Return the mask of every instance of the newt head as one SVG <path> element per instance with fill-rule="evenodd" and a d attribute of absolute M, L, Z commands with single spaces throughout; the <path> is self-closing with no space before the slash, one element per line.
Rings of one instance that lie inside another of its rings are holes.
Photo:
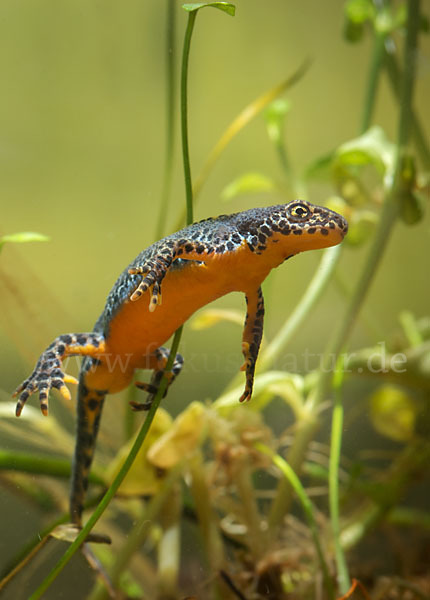
<path fill-rule="evenodd" d="M 283 206 L 284 219 L 282 219 L 281 234 L 285 236 L 290 235 L 298 238 L 298 251 L 322 248 L 336 245 L 341 242 L 347 233 L 348 229 L 348 224 L 345 218 L 339 214 L 327 208 L 315 205 L 305 201 L 297 200 Z"/>

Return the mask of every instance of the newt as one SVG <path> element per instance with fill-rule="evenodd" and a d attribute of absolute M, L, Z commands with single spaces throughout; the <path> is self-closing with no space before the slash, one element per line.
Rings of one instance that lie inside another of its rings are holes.
<path fill-rule="evenodd" d="M 130 384 L 136 369 L 149 369 L 153 371 L 150 383 L 136 382 L 137 387 L 149 393 L 146 402 L 133 408 L 148 408 L 164 373 L 170 351 L 162 346 L 171 336 L 197 309 L 230 292 L 238 291 L 245 293 L 247 309 L 242 340 L 244 363 L 241 368 L 245 373 L 245 389 L 239 401 L 251 399 L 255 367 L 263 331 L 264 303 L 261 285 L 271 270 L 300 252 L 337 245 L 347 233 L 348 225 L 343 217 L 328 209 L 297 200 L 288 203 L 205 219 L 170 235 L 149 246 L 122 272 L 108 295 L 105 307 L 92 332 L 64 334 L 56 338 L 41 355 L 32 373 L 16 390 L 14 396 L 18 396 L 15 415 L 20 416 L 27 399 L 38 391 L 41 411 L 48 415 L 48 396 L 51 389 L 57 389 L 65 399 L 71 399 L 71 394 L 66 384 L 77 383 L 77 431 L 72 473 L 70 508 L 72 523 L 81 524 L 84 499 L 105 397 L 122 390 Z M 84 356 L 80 371 L 79 381 L 64 372 L 62 362 L 67 356 Z M 177 353 L 169 377 L 169 385 L 179 373 L 183 364 L 183 357 Z"/>

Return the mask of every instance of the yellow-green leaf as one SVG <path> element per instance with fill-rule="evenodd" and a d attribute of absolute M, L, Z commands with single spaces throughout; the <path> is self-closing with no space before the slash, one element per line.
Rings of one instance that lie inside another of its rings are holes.
<path fill-rule="evenodd" d="M 405 442 L 413 438 L 418 408 L 413 399 L 402 389 L 392 385 L 387 385 L 378 389 L 370 398 L 370 416 L 373 427 L 381 434 L 395 441 Z"/>
<path fill-rule="evenodd" d="M 175 465 L 185 456 L 192 453 L 201 444 L 202 440 L 206 433 L 206 409 L 200 402 L 193 402 L 176 418 L 173 424 L 149 449 L 147 457 L 151 464 L 162 469 L 167 469 L 171 468 Z"/>
<path fill-rule="evenodd" d="M 204 309 L 191 321 L 191 328 L 195 330 L 200 330 L 209 328 L 223 321 L 231 322 L 242 326 L 244 321 L 244 315 L 241 311 L 230 309 Z"/>
<path fill-rule="evenodd" d="M 163 434 L 171 428 L 173 420 L 169 414 L 164 409 L 160 408 L 157 411 L 147 436 L 139 451 L 137 456 L 126 477 L 119 489 L 119 494 L 126 495 L 134 495 L 155 494 L 158 490 L 163 480 L 158 468 L 148 460 L 148 450 Z M 115 459 L 108 469 L 105 476 L 107 484 L 112 482 L 122 466 L 125 459 L 127 457 L 134 442 L 134 437 L 118 451 Z"/>

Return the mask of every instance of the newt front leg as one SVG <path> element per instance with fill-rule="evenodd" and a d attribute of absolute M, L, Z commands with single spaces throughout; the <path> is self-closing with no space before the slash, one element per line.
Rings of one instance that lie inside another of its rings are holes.
<path fill-rule="evenodd" d="M 16 407 L 16 416 L 20 416 L 27 399 L 34 393 L 38 391 L 41 411 L 46 417 L 48 413 L 48 401 L 49 391 L 53 388 L 57 389 L 66 400 L 71 400 L 71 395 L 66 383 L 79 383 L 74 377 L 64 372 L 62 362 L 66 357 L 75 355 L 90 356 L 95 356 L 104 352 L 105 346 L 105 339 L 103 335 L 92 333 L 82 333 L 78 334 L 64 334 L 56 338 L 41 355 L 32 373 L 16 390 L 12 396 L 19 396 Z"/>

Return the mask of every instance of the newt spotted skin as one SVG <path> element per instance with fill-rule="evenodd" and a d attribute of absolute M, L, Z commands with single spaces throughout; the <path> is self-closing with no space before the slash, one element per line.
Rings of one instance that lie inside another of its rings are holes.
<path fill-rule="evenodd" d="M 54 387 L 68 400 L 71 396 L 66 383 L 78 383 L 77 413 L 77 435 L 73 468 L 70 507 L 72 521 L 79 525 L 105 396 L 119 391 L 130 385 L 135 369 L 153 369 L 152 382 L 135 384 L 149 393 L 147 401 L 141 407 L 148 408 L 163 374 L 169 353 L 162 345 L 197 309 L 230 292 L 239 291 L 246 295 L 247 311 L 242 342 L 242 350 L 245 361 L 241 369 L 245 371 L 245 389 L 239 401 L 250 400 L 252 393 L 254 372 L 263 330 L 264 305 L 261 284 L 271 270 L 287 259 L 303 251 L 333 246 L 341 242 L 348 229 L 347 221 L 335 212 L 303 201 L 294 201 L 289 203 L 211 218 L 193 224 L 149 246 L 121 274 L 110 292 L 103 312 L 90 333 L 59 335 L 41 355 L 32 374 L 14 392 L 18 397 L 16 413 L 19 417 L 28 397 L 38 391 L 42 413 L 47 416 L 49 391 Z M 85 356 L 78 381 L 63 372 L 62 362 L 65 358 L 74 355 Z M 169 376 L 169 384 L 179 373 L 184 361 L 178 353 Z"/>

